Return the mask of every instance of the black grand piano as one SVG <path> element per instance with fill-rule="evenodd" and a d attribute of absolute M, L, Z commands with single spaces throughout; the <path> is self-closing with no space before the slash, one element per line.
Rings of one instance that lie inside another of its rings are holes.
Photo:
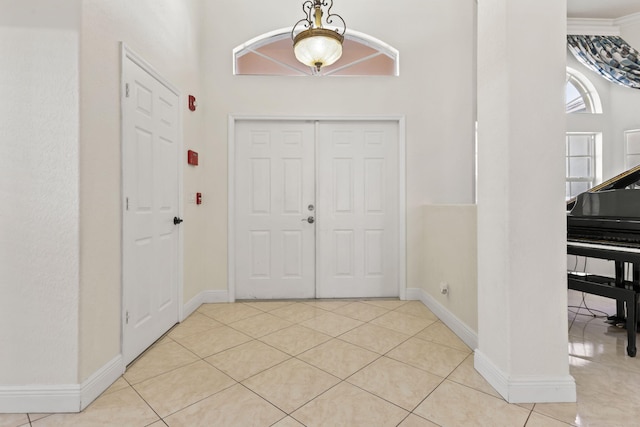
<path fill-rule="evenodd" d="M 636 339 L 638 319 L 638 304 L 640 292 L 640 186 L 640 165 L 595 187 L 567 202 L 567 254 L 610 260 L 614 262 L 615 276 L 610 277 L 574 272 L 568 272 L 568 288 L 609 298 L 616 299 L 616 315 L 611 318 L 612 323 L 624 323 L 627 330 L 627 354 L 633 358 L 636 354 Z M 625 267 L 631 271 L 631 281 L 625 273 Z"/>

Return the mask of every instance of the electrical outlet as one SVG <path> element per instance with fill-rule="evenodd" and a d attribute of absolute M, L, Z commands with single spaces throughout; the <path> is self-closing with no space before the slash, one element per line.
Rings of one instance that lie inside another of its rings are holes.
<path fill-rule="evenodd" d="M 448 295 L 449 291 L 449 288 L 447 282 L 441 282 L 440 285 L 440 293 L 443 295 Z"/>

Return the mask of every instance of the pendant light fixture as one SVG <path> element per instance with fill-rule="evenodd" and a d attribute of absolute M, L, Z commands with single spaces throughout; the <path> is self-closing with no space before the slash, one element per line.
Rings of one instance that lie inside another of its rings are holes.
<path fill-rule="evenodd" d="M 303 12 L 307 15 L 293 26 L 291 34 L 293 41 L 295 55 L 298 61 L 308 66 L 314 67 L 318 73 L 322 66 L 327 66 L 336 62 L 342 56 L 342 45 L 346 28 L 346 23 L 340 15 L 332 14 L 333 0 L 306 0 L 303 4 Z M 342 26 L 334 29 L 323 28 L 323 7 L 326 7 L 326 17 L 324 21 L 327 25 L 333 24 L 335 19 L 339 20 Z"/>

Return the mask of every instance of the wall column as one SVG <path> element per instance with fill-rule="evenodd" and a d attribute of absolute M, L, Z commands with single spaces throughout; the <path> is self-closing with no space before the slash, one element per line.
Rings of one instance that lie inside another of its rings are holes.
<path fill-rule="evenodd" d="M 576 401 L 575 383 L 569 372 L 568 357 L 566 262 L 566 225 L 564 195 L 564 136 L 565 130 L 564 93 L 566 50 L 566 0 L 483 0 L 478 3 L 478 311 L 478 348 L 475 354 L 475 367 L 508 402 L 561 402 Z"/>
<path fill-rule="evenodd" d="M 79 222 L 79 56 L 81 0 L 54 2 L 46 0 L 0 1 L 0 170 L 0 338 L 0 412 L 33 412 L 76 411 L 80 410 L 78 376 L 79 354 Z"/>

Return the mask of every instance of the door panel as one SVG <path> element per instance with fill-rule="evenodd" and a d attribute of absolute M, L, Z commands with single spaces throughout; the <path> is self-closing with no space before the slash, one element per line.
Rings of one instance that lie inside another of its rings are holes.
<path fill-rule="evenodd" d="M 123 304 L 124 316 L 123 339 L 123 355 L 125 363 L 129 363 L 178 321 L 178 282 L 179 228 L 173 224 L 173 217 L 179 215 L 179 178 L 178 145 L 179 97 L 128 57 L 123 61 L 123 79 L 128 88 L 122 101 L 123 115 L 123 189 L 124 201 L 123 224 Z"/>
<path fill-rule="evenodd" d="M 349 297 L 385 297 L 398 296 L 398 173 L 398 127 L 396 122 L 320 122 L 318 132 L 318 190 L 317 297 L 322 298 Z"/>
<path fill-rule="evenodd" d="M 314 225 L 302 220 L 315 212 L 308 212 L 308 206 L 315 203 L 314 192 L 314 123 L 293 122 L 244 121 L 236 125 L 235 193 L 236 247 L 236 299 L 262 298 L 313 298 L 315 294 L 315 235 Z"/>
<path fill-rule="evenodd" d="M 237 298 L 294 298 L 385 297 L 398 296 L 399 187 L 398 166 L 398 123 L 391 121 L 292 122 L 274 121 L 237 121 L 236 125 L 235 148 L 235 269 Z M 313 215 L 315 221 L 312 225 L 303 219 Z"/>

